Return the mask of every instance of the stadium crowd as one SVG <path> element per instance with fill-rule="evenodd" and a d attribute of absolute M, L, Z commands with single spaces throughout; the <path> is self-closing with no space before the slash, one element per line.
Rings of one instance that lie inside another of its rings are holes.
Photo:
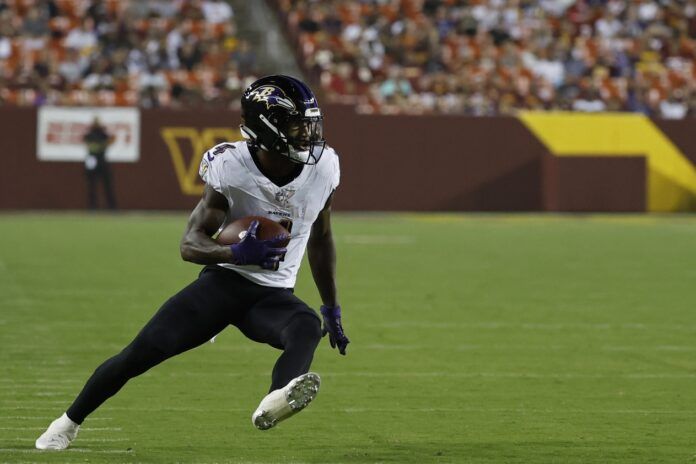
<path fill-rule="evenodd" d="M 665 118 L 696 116 L 696 0 L 275 0 L 306 70 L 320 82 L 328 99 L 356 104 L 362 112 L 431 114 L 436 113 L 480 115 L 510 114 L 522 109 L 597 111 L 632 111 Z M 0 104 L 53 105 L 226 106 L 236 105 L 242 89 L 257 77 L 256 56 L 251 46 L 237 36 L 233 10 L 226 0 L 0 0 Z"/>
<path fill-rule="evenodd" d="M 306 69 L 320 80 L 326 94 L 333 100 L 357 103 L 363 112 L 428 114 L 441 113 L 480 115 L 510 114 L 522 109 L 596 111 L 632 111 L 665 118 L 680 118 L 696 115 L 696 0 L 276 0 Z"/>
<path fill-rule="evenodd" d="M 0 0 L 0 104 L 31 105 L 138 105 L 144 107 L 171 106 L 226 106 L 236 104 L 243 89 L 255 79 L 256 56 L 249 44 L 237 37 L 233 9 L 223 0 Z"/>

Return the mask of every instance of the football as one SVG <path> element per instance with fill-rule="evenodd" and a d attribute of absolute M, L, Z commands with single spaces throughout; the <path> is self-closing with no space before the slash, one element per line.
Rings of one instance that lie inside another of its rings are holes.
<path fill-rule="evenodd" d="M 283 224 L 261 216 L 247 216 L 238 219 L 226 225 L 218 235 L 216 239 L 220 244 L 229 245 L 237 243 L 244 238 L 251 223 L 255 220 L 259 221 L 259 226 L 257 230 L 257 238 L 264 240 L 270 240 L 279 236 L 284 236 L 286 239 L 281 242 L 281 246 L 286 247 L 290 240 L 289 227 Z"/>

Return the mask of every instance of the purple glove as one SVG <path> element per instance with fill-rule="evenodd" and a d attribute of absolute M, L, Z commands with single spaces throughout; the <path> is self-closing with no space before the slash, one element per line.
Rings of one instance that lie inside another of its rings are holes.
<path fill-rule="evenodd" d="M 331 347 L 334 348 L 337 346 L 341 355 L 345 355 L 347 346 L 350 342 L 344 333 L 341 322 L 341 310 L 340 306 L 330 307 L 322 305 L 320 311 L 323 317 L 323 327 L 322 336 L 324 336 L 328 333 Z"/>
<path fill-rule="evenodd" d="M 263 240 L 257 239 L 257 230 L 259 226 L 259 221 L 253 221 L 250 225 L 244 238 L 240 242 L 230 246 L 233 253 L 233 258 L 232 263 L 238 265 L 258 265 L 267 270 L 277 270 L 279 266 L 279 262 L 283 259 L 287 249 L 279 245 L 286 237 L 281 236 L 277 237 L 272 240 Z"/>

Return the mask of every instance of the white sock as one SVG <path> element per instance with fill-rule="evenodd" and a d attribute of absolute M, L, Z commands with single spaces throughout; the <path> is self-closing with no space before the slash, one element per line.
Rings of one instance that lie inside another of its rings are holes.
<path fill-rule="evenodd" d="M 63 415 L 58 418 L 59 424 L 61 427 L 68 428 L 74 428 L 80 425 L 73 421 L 67 416 L 67 413 L 63 413 Z"/>

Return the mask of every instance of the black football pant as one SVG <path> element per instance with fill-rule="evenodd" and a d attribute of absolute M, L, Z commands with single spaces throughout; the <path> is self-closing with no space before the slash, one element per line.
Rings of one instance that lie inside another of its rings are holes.
<path fill-rule="evenodd" d="M 266 287 L 255 284 L 234 271 L 215 266 L 206 266 L 195 281 L 167 301 L 143 328 L 133 341 L 118 354 L 106 361 L 97 368 L 67 412 L 68 417 L 79 424 L 105 401 L 119 391 L 127 381 L 169 358 L 207 342 L 231 323 L 249 338 L 283 350 L 273 369 L 271 391 L 283 387 L 292 379 L 308 371 L 317 345 L 321 337 L 320 321 L 317 315 L 289 289 Z"/>
<path fill-rule="evenodd" d="M 98 164 L 95 169 L 86 169 L 85 172 L 87 183 L 87 194 L 88 208 L 92 210 L 97 209 L 98 205 L 97 199 L 98 195 L 97 189 L 100 182 L 102 184 L 107 207 L 112 210 L 117 208 L 110 166 L 107 164 Z"/>

